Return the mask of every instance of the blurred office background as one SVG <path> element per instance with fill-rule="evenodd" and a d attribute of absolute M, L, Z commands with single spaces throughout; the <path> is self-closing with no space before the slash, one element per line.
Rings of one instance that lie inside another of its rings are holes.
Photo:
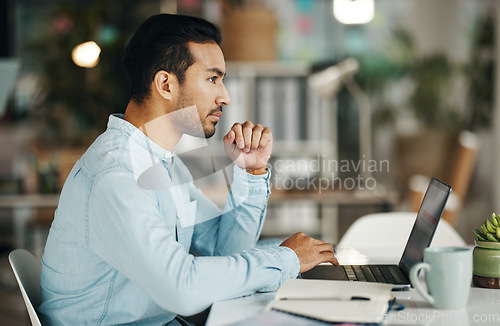
<path fill-rule="evenodd" d="M 500 101 L 497 95 L 499 72 L 496 63 L 500 41 L 498 18 L 500 3 L 493 0 L 373 0 L 147 0 L 142 1 L 8 0 L 0 2 L 0 312 L 0 325 L 25 325 L 29 323 L 21 297 L 6 258 L 11 249 L 23 247 L 40 257 L 63 182 L 72 165 L 97 136 L 105 130 L 108 114 L 124 111 L 128 101 L 127 84 L 121 65 L 121 59 L 125 44 L 140 23 L 149 16 L 162 12 L 179 13 L 204 17 L 222 28 L 228 76 L 225 80 L 233 102 L 225 111 L 216 134 L 206 145 L 190 151 L 189 140 L 180 152 L 192 170 L 198 185 L 221 206 L 228 189 L 212 177 L 207 144 L 221 169 L 226 165 L 219 141 L 234 122 L 250 119 L 271 127 L 275 137 L 275 147 L 271 163 L 273 188 L 263 237 L 286 237 L 299 230 L 335 243 L 355 219 L 365 214 L 382 211 L 416 210 L 429 177 L 434 176 L 452 185 L 455 190 L 444 216 L 468 243 L 473 244 L 472 230 L 493 212 L 500 213 Z"/>

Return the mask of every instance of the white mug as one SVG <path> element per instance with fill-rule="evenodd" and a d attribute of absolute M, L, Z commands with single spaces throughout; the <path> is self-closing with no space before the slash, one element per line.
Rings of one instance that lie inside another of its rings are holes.
<path fill-rule="evenodd" d="M 464 307 L 467 303 L 471 286 L 472 272 L 472 250 L 464 247 L 433 247 L 424 249 L 424 262 L 415 264 L 410 271 L 410 279 L 411 283 L 418 293 L 435 308 L 444 309 L 459 309 Z M 418 275 L 421 270 L 425 270 L 425 279 L 427 287 L 427 291 L 423 289 L 422 284 L 418 279 Z"/>

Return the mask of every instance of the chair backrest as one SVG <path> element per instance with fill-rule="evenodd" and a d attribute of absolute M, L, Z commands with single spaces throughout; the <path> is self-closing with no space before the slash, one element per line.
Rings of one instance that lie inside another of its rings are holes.
<path fill-rule="evenodd" d="M 40 261 L 29 252 L 23 249 L 16 249 L 9 254 L 9 260 L 24 300 L 32 325 L 41 325 L 41 323 L 36 312 L 36 308 L 40 305 L 40 283 L 41 265 Z"/>
<path fill-rule="evenodd" d="M 477 135 L 468 131 L 461 131 L 458 136 L 457 148 L 453 158 L 451 168 L 447 169 L 448 173 L 442 177 L 442 180 L 452 186 L 453 190 L 450 196 L 442 216 L 442 220 L 446 220 L 450 225 L 455 226 L 468 191 L 471 178 L 474 171 L 476 160 L 480 147 L 480 141 Z M 410 210 L 417 212 L 424 196 L 430 177 L 425 175 L 415 174 L 408 179 L 408 201 L 410 206 Z"/>
<path fill-rule="evenodd" d="M 366 215 L 359 218 L 350 226 L 338 244 L 338 248 L 387 248 L 391 247 L 400 249 L 401 255 L 407 242 L 417 214 L 416 212 L 391 212 L 387 213 L 378 213 Z M 465 242 L 456 231 L 447 221 L 441 219 L 439 223 L 435 234 L 432 241 L 431 246 L 466 246 Z"/>

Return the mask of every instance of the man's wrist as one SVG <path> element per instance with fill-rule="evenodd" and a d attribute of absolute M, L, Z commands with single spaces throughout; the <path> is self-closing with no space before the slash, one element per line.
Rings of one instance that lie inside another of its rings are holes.
<path fill-rule="evenodd" d="M 267 165 L 265 166 L 260 168 L 254 169 L 246 168 L 244 169 L 245 171 L 246 172 L 253 175 L 263 175 L 267 173 Z"/>

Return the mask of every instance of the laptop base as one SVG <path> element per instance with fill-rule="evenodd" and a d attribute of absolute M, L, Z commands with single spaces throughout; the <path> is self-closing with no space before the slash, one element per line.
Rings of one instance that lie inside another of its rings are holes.
<path fill-rule="evenodd" d="M 373 282 L 393 284 L 393 290 L 408 290 L 412 287 L 409 281 L 399 268 L 398 265 L 343 265 L 339 266 L 327 265 L 319 265 L 306 272 L 301 274 L 302 279 L 344 280 L 348 281 Z M 368 270 L 375 268 L 373 272 Z"/>

